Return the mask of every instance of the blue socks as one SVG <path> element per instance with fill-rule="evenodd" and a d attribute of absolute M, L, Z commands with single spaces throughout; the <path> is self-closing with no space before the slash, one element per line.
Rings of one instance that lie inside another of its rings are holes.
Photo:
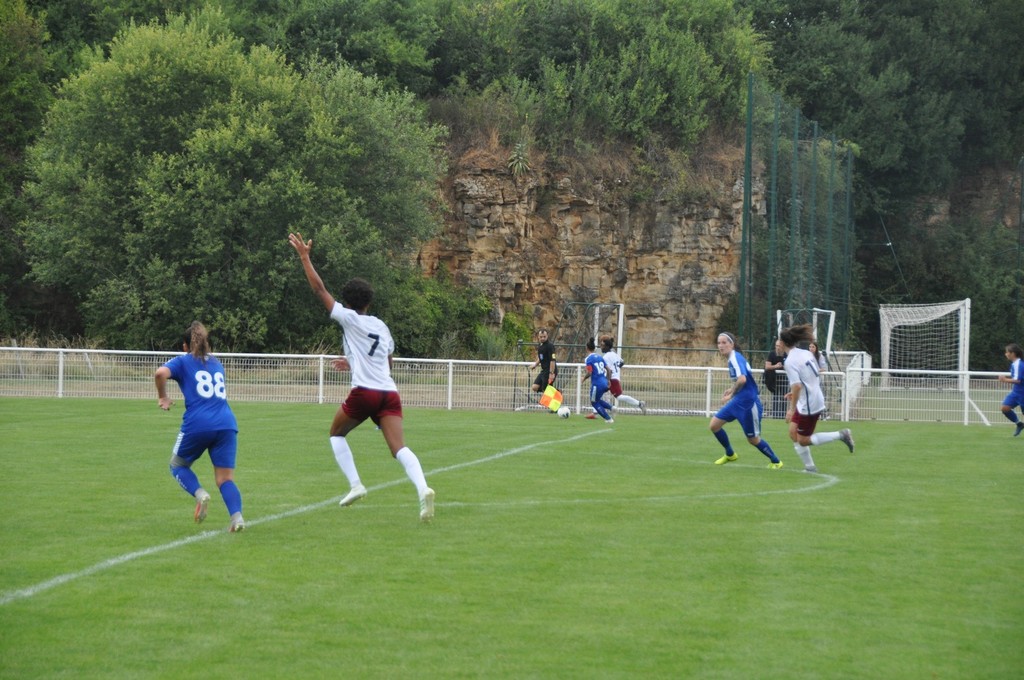
<path fill-rule="evenodd" d="M 242 501 L 241 494 L 234 481 L 227 481 L 220 486 L 220 493 L 230 515 L 242 512 Z M 192 496 L 201 488 L 201 484 L 195 474 L 190 468 L 170 466 L 170 470 L 182 489 Z"/>
<path fill-rule="evenodd" d="M 234 481 L 226 481 L 220 487 L 220 493 L 227 508 L 229 515 L 233 515 L 236 513 L 241 513 L 242 507 L 242 500 L 240 492 Z"/>
<path fill-rule="evenodd" d="M 721 429 L 713 433 L 716 438 L 724 448 L 727 455 L 732 456 L 734 452 L 730 444 L 729 438 L 724 429 Z"/>
<path fill-rule="evenodd" d="M 776 455 L 773 451 L 770 446 L 765 440 L 761 439 L 761 441 L 755 447 L 764 454 L 773 463 L 778 463 L 779 461 Z"/>
<path fill-rule="evenodd" d="M 194 496 L 196 491 L 202 487 L 194 472 L 189 467 L 182 467 L 170 466 L 170 471 L 180 485 L 189 495 Z"/>
<path fill-rule="evenodd" d="M 611 418 L 607 411 L 605 403 L 602 399 L 597 401 L 591 402 L 594 409 L 599 414 L 602 419 L 607 420 Z"/>

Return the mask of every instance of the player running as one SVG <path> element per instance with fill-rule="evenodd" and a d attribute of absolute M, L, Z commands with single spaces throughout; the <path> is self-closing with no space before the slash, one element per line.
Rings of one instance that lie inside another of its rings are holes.
<path fill-rule="evenodd" d="M 740 352 L 735 338 L 731 333 L 723 332 L 718 335 L 716 344 L 719 352 L 727 358 L 730 378 L 735 382 L 724 393 L 722 399 L 723 405 L 711 419 L 710 430 L 725 450 L 725 455 L 715 461 L 716 466 L 739 460 L 731 445 L 728 436 L 723 428 L 724 424 L 735 420 L 739 422 L 749 443 L 765 455 L 770 460 L 769 469 L 781 469 L 783 465 L 767 442 L 760 437 L 760 424 L 763 413 L 763 406 L 759 397 L 757 384 L 746 360 Z"/>
<path fill-rule="evenodd" d="M 1024 429 L 1024 423 L 1018 417 L 1014 409 L 1020 407 L 1024 413 L 1024 350 L 1019 344 L 1011 343 L 1006 346 L 1005 351 L 1006 359 L 1011 362 L 1009 376 L 1000 375 L 997 381 L 1012 384 L 1011 390 L 1003 400 L 1001 410 L 1004 415 L 1010 422 L 1015 424 L 1014 437 L 1019 436 Z"/>
<path fill-rule="evenodd" d="M 242 498 L 233 476 L 236 463 L 238 425 L 227 399 L 224 367 L 212 354 L 207 329 L 198 321 L 193 321 L 184 334 L 182 348 L 185 353 L 170 360 L 157 369 L 154 375 L 159 407 L 167 412 L 173 403 L 166 393 L 168 379 L 176 381 L 183 395 L 185 407 L 180 432 L 174 445 L 169 465 L 171 473 L 185 491 L 196 499 L 194 519 L 198 524 L 205 520 L 211 496 L 202 486 L 191 466 L 206 450 L 214 467 L 215 481 L 230 516 L 229 532 L 241 532 L 246 528 L 242 513 Z"/>
<path fill-rule="evenodd" d="M 850 452 L 854 452 L 854 442 L 850 429 L 831 432 L 815 433 L 816 425 L 826 406 L 819 379 L 819 362 L 810 350 L 798 347 L 798 343 L 808 343 L 814 340 L 813 330 L 809 323 L 784 329 L 780 334 L 780 339 L 788 352 L 784 364 L 790 386 L 790 393 L 786 396 L 790 401 L 786 415 L 790 436 L 807 472 L 817 472 L 809 447 L 839 440 L 847 446 Z"/>
<path fill-rule="evenodd" d="M 614 422 L 602 397 L 609 388 L 609 378 L 610 372 L 604 361 L 603 356 L 596 352 L 594 337 L 588 339 L 586 347 L 590 352 L 585 361 L 586 373 L 584 380 L 589 379 L 591 384 L 590 395 L 591 405 L 600 417 L 610 424 Z"/>
<path fill-rule="evenodd" d="M 621 370 L 624 365 L 622 357 L 615 351 L 612 336 L 604 335 L 600 340 L 605 363 L 610 372 L 609 391 L 614 399 L 612 409 L 617 409 L 620 401 L 640 409 L 642 414 L 646 414 L 646 405 L 644 401 L 638 400 L 631 396 L 623 394 L 623 390 L 621 382 Z M 587 418 L 594 418 L 595 414 L 588 414 Z"/>
<path fill-rule="evenodd" d="M 291 233 L 288 240 L 298 254 L 308 282 L 331 316 L 343 329 L 343 349 L 346 361 L 337 361 L 336 368 L 351 368 L 352 388 L 343 404 L 338 409 L 330 427 L 330 441 L 337 463 L 350 482 L 350 492 L 340 500 L 340 506 L 348 506 L 368 495 L 360 479 L 346 435 L 368 418 L 378 425 L 393 456 L 403 467 L 407 476 L 416 488 L 420 503 L 420 519 L 426 523 L 433 518 L 435 492 L 428 487 L 419 459 L 404 443 L 402 404 L 390 372 L 394 342 L 387 325 L 379 318 L 366 314 L 374 295 L 370 283 L 358 278 L 351 279 L 343 288 L 340 303 L 328 292 L 310 260 L 312 240 L 304 241 L 299 233 Z"/>

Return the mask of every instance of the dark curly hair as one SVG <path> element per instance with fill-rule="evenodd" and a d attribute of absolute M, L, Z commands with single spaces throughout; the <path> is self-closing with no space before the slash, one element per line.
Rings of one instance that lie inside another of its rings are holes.
<path fill-rule="evenodd" d="M 344 304 L 351 309 L 358 311 L 363 311 L 369 306 L 373 299 L 374 295 L 374 291 L 372 287 L 366 280 L 357 277 L 348 281 L 343 288 L 341 292 L 341 299 Z"/>

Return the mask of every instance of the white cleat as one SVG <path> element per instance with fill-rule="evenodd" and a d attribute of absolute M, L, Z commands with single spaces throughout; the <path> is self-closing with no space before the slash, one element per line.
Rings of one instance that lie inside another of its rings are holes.
<path fill-rule="evenodd" d="M 358 484 L 350 490 L 348 494 L 344 497 L 339 501 L 339 506 L 346 507 L 351 505 L 363 498 L 367 495 L 367 491 L 364 485 Z"/>
<path fill-rule="evenodd" d="M 197 524 L 203 522 L 207 516 L 209 502 L 211 497 L 209 493 L 202 489 L 197 492 L 196 499 L 196 503 L 194 515 L 194 519 Z"/>
<path fill-rule="evenodd" d="M 645 401 L 641 401 L 639 402 L 639 406 L 642 415 L 646 415 L 647 413 L 646 403 Z"/>
<path fill-rule="evenodd" d="M 420 500 L 420 519 L 424 522 L 430 522 L 434 516 L 434 503 L 435 493 L 433 489 L 427 488 Z"/>
<path fill-rule="evenodd" d="M 237 517 L 232 519 L 229 528 L 229 532 L 234 533 L 239 533 L 245 530 L 246 526 L 244 519 L 240 515 Z"/>

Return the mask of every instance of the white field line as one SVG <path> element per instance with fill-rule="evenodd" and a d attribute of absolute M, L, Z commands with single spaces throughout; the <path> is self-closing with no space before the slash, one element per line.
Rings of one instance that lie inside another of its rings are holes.
<path fill-rule="evenodd" d="M 89 576 L 138 559 L 226 534 L 223 530 L 209 530 L 182 539 L 113 557 L 78 571 L 63 574 L 28 587 L 0 594 L 0 606 L 32 597 L 61 585 Z M 792 489 L 726 494 L 655 496 L 629 499 L 630 503 L 669 501 L 683 499 L 706 499 L 789 493 L 803 493 L 822 489 L 838 483 L 839 479 L 830 475 L 814 474 L 823 481 L 813 486 Z M 592 431 L 566 438 L 525 445 L 474 460 L 434 469 L 429 472 L 430 476 L 491 462 L 541 447 L 563 444 L 598 434 L 604 434 L 612 431 L 606 429 Z M 475 503 L 449 502 L 438 504 L 442 507 L 534 506 L 560 504 L 609 503 L 607 499 L 555 499 L 551 500 L 525 500 Z M 298 515 L 334 505 L 341 499 L 340 495 L 330 499 L 246 522 L 249 527 Z M 374 491 L 406 483 L 407 479 L 401 478 L 369 487 L 367 491 Z"/>

